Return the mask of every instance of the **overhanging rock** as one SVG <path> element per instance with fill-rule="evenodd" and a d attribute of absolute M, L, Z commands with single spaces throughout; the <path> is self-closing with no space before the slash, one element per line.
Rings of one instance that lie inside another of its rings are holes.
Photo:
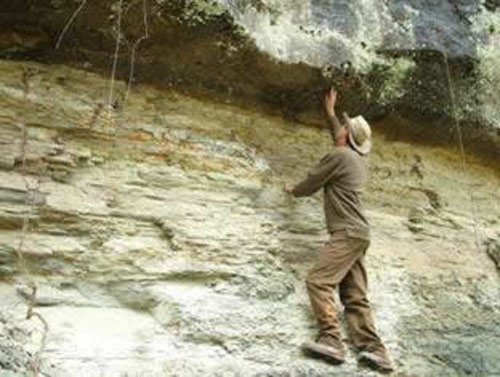
<path fill-rule="evenodd" d="M 338 110 L 364 114 L 377 124 L 377 128 L 393 136 L 456 144 L 460 136 L 454 120 L 459 119 L 466 146 L 496 157 L 499 153 L 498 121 L 500 101 L 494 89 L 500 81 L 500 72 L 496 64 L 500 15 L 492 1 L 482 5 L 475 1 L 443 1 L 438 4 L 424 0 L 389 3 L 376 1 L 218 0 L 67 1 L 46 0 L 13 2 L 2 0 L 1 15 L 3 34 L 0 53 L 4 58 L 28 59 L 69 64 L 111 75 L 116 58 L 116 75 L 125 79 L 131 76 L 131 86 L 150 83 L 165 87 L 174 87 L 232 102 L 261 107 L 310 124 L 321 124 L 320 98 L 323 89 L 333 84 L 340 91 Z"/>

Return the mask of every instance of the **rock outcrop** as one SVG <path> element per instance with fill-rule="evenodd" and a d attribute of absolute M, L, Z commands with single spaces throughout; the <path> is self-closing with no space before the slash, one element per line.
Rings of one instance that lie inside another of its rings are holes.
<path fill-rule="evenodd" d="M 496 1 L 397 1 L 239 0 L 127 0 L 91 1 L 19 0 L 14 2 L 3 0 L 0 14 L 2 29 L 1 56 L 8 58 L 23 58 L 55 63 L 64 63 L 108 75 L 113 71 L 124 80 L 130 76 L 132 85 L 151 83 L 163 88 L 173 87 L 214 97 L 221 101 L 264 107 L 273 112 L 282 112 L 286 117 L 311 124 L 322 124 L 317 107 L 323 87 L 334 84 L 341 93 L 339 108 L 352 113 L 362 113 L 373 119 L 383 119 L 379 127 L 389 135 L 455 145 L 462 139 L 468 148 L 491 158 L 499 157 L 499 100 L 496 89 L 500 81 L 498 65 L 500 14 Z M 123 102 L 124 98 L 115 98 L 117 106 Z"/>
<path fill-rule="evenodd" d="M 304 277 L 326 237 L 320 195 L 298 201 L 283 194 L 281 185 L 298 181 L 332 145 L 322 127 L 321 100 L 324 87 L 334 84 L 340 93 L 338 112 L 363 113 L 374 127 L 374 149 L 369 159 L 370 179 L 364 198 L 373 230 L 373 241 L 367 257 L 371 299 L 380 333 L 397 364 L 397 376 L 500 376 L 500 294 L 499 288 L 500 213 L 499 68 L 500 14 L 498 1 L 252 0 L 15 0 L 0 0 L 0 298 L 0 376 L 81 376 L 376 376 L 356 363 L 352 348 L 344 365 L 335 367 L 302 356 L 299 345 L 317 335 L 304 286 Z"/>
<path fill-rule="evenodd" d="M 281 184 L 298 180 L 331 145 L 326 132 L 278 117 L 144 85 L 127 92 L 126 82 L 114 82 L 112 96 L 128 100 L 117 107 L 107 106 L 111 84 L 109 78 L 63 66 L 4 61 L 0 63 L 1 150 L 0 191 L 0 371 L 17 377 L 36 369 L 43 375 L 58 376 L 147 375 L 170 376 L 277 376 L 376 375 L 356 364 L 352 349 L 346 364 L 337 368 L 302 356 L 298 346 L 316 334 L 303 282 L 305 274 L 326 236 L 319 196 L 297 201 L 281 193 Z M 447 149 L 388 140 L 377 131 L 370 163 L 371 179 L 365 197 L 374 234 L 368 257 L 371 298 L 379 328 L 402 376 L 493 376 L 499 374 L 500 299 L 498 270 L 490 256 L 500 235 L 498 171 L 468 156 L 466 170 L 461 156 Z M 25 318 L 28 306 L 41 317 Z M 31 285 L 38 287 L 33 297 Z"/>

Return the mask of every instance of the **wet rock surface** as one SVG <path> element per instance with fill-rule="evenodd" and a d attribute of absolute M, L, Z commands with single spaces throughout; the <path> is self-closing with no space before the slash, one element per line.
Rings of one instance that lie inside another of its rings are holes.
<path fill-rule="evenodd" d="M 59 376 L 169 375 L 174 376 L 276 376 L 377 375 L 357 364 L 351 348 L 346 364 L 336 367 L 302 356 L 299 345 L 317 335 L 304 286 L 304 277 L 322 243 L 326 240 L 320 195 L 301 200 L 286 197 L 281 190 L 282 183 L 297 181 L 331 146 L 327 132 L 256 112 L 143 86 L 130 91 L 127 104 L 115 110 L 104 105 L 109 92 L 109 79 L 67 67 L 18 62 L 1 62 L 0 146 L 7 161 L 0 171 L 0 369 L 5 375 L 22 376 L 39 361 L 40 375 Z M 464 176 L 461 156 L 450 150 L 386 140 L 374 124 L 376 146 L 369 160 L 371 176 L 365 199 L 374 235 L 367 259 L 371 298 L 379 331 L 397 364 L 397 376 L 474 375 L 499 375 L 499 274 L 485 241 L 499 237 L 499 172 L 467 155 L 469 168 Z M 36 317 L 25 319 L 29 304 L 48 324 L 45 343 L 43 323 Z M 126 96 L 126 83 L 115 82 L 114 95 Z M 36 296 L 30 300 L 30 281 L 38 287 Z M 32 71 L 27 85 L 22 80 L 25 70 Z"/>

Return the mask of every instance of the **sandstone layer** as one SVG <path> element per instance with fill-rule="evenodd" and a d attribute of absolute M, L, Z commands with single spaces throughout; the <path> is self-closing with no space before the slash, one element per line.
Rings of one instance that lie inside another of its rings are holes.
<path fill-rule="evenodd" d="M 298 181 L 332 145 L 326 131 L 252 110 L 141 84 L 127 91 L 127 83 L 64 66 L 12 61 L 0 61 L 0 292 L 0 370 L 3 376 L 22 376 L 37 368 L 42 376 L 376 376 L 356 363 L 353 349 L 344 365 L 336 367 L 302 356 L 299 345 L 317 334 L 304 287 L 305 275 L 326 237 L 320 195 L 298 200 L 283 195 L 281 185 Z M 498 263 L 500 228 L 499 169 L 455 150 L 388 139 L 374 122 L 374 150 L 368 161 L 371 175 L 364 199 L 373 228 L 373 241 L 367 257 L 371 298 L 379 330 L 397 364 L 396 376 L 500 376 L 500 305 Z M 119 106 L 108 106 L 109 96 L 124 99 Z M 29 305 L 40 317 L 25 318 Z M 38 288 L 32 297 L 31 284 Z"/>

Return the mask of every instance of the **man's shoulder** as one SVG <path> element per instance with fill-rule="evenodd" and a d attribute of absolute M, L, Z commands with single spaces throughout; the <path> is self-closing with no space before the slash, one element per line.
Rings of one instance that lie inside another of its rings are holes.
<path fill-rule="evenodd" d="M 352 152 L 353 152 L 350 148 L 342 146 L 343 147 L 335 147 L 321 158 L 321 162 L 325 162 L 335 160 L 342 160 L 350 157 Z"/>
<path fill-rule="evenodd" d="M 362 156 L 355 151 L 348 147 L 336 147 L 329 153 L 322 157 L 320 165 L 325 166 L 332 167 L 330 168 L 339 167 L 344 168 L 353 171 L 357 171 L 361 169 L 366 169 L 365 162 Z"/>

